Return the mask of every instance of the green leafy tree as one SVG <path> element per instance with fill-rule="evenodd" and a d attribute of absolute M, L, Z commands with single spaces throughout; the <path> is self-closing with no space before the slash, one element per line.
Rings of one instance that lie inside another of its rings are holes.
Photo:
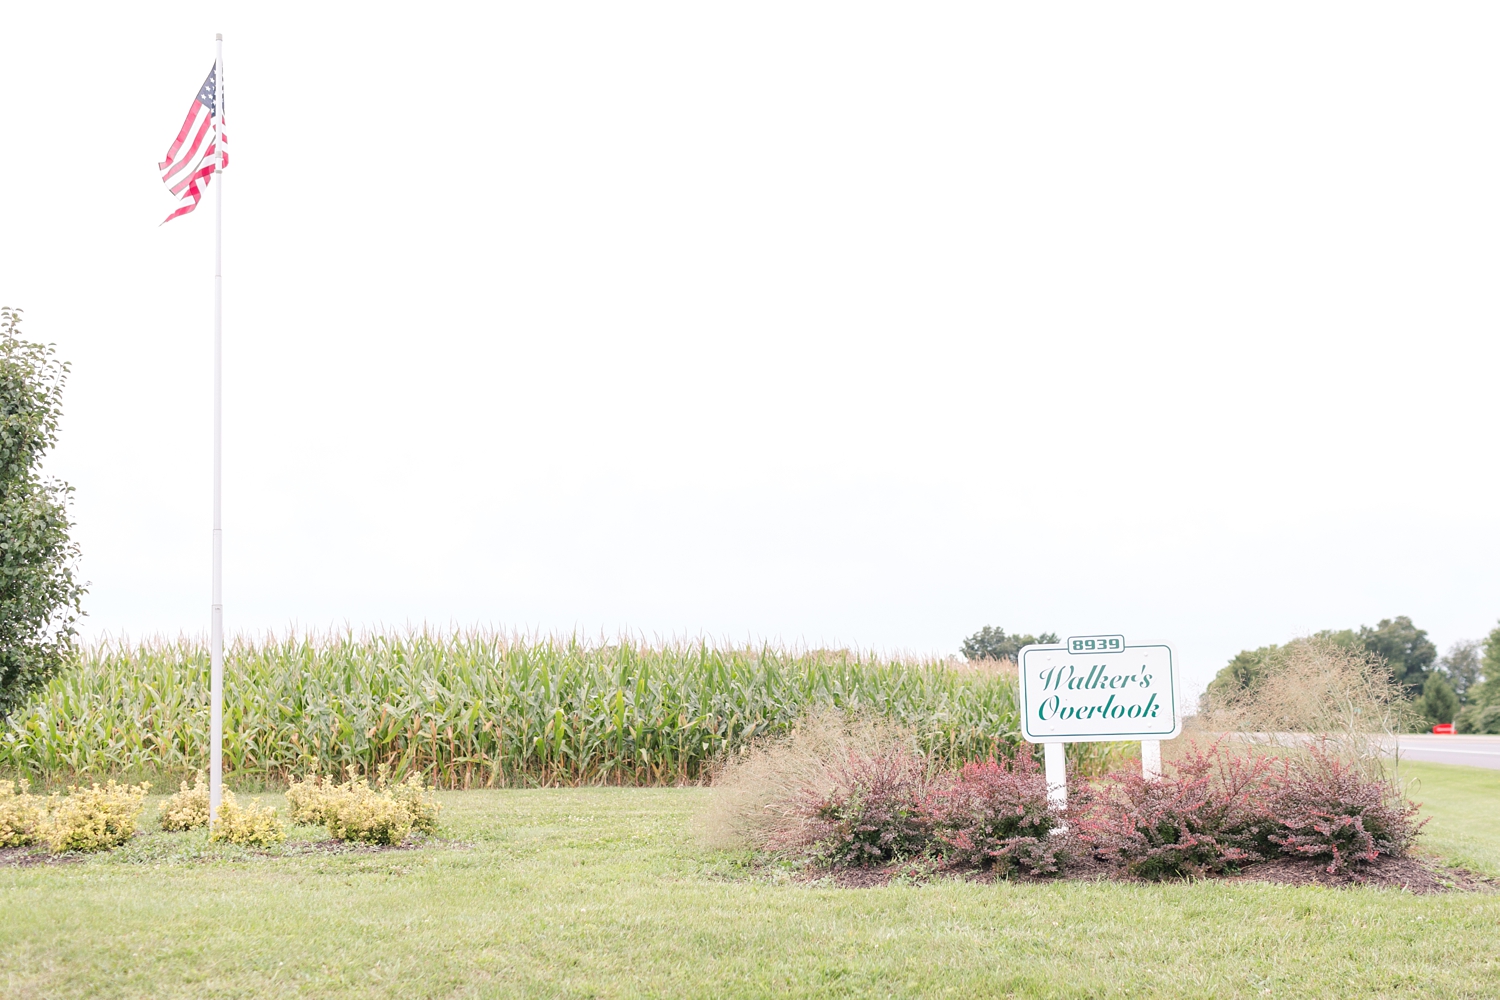
<path fill-rule="evenodd" d="M 1417 707 L 1430 724 L 1447 723 L 1453 722 L 1459 710 L 1459 701 L 1453 689 L 1443 673 L 1435 671 L 1430 673 L 1424 685 L 1422 697 Z"/>
<path fill-rule="evenodd" d="M 1238 695 L 1253 689 L 1260 684 L 1269 671 L 1276 653 L 1283 647 L 1274 644 L 1251 650 L 1243 650 L 1218 672 L 1209 684 L 1200 700 L 1200 707 L 1205 710 L 1226 706 Z M 1349 648 L 1359 645 L 1356 633 L 1352 630 L 1323 630 L 1314 634 L 1311 638 L 1329 640 L 1342 647 Z"/>
<path fill-rule="evenodd" d="M 1500 735 L 1500 624 L 1489 633 L 1483 644 L 1480 664 L 1481 678 L 1468 691 L 1468 703 L 1460 711 L 1455 721 L 1458 731 L 1462 733 L 1491 734 Z"/>
<path fill-rule="evenodd" d="M 1468 703 L 1471 693 L 1482 676 L 1481 645 L 1478 641 L 1466 640 L 1453 644 L 1447 653 L 1438 661 L 1437 666 L 1451 686 L 1461 705 Z"/>
<path fill-rule="evenodd" d="M 1058 635 L 1051 633 L 1043 633 L 1038 636 L 1016 634 L 1007 636 L 1003 628 L 984 626 L 981 630 L 965 639 L 962 645 L 962 652 L 967 659 L 1015 660 L 1020 649 L 1028 645 L 1058 643 Z"/>
<path fill-rule="evenodd" d="M 1488 634 L 1484 645 L 1481 663 L 1482 680 L 1476 684 L 1471 700 L 1486 707 L 1500 705 L 1500 624 Z"/>
<path fill-rule="evenodd" d="M 1472 704 L 1461 709 L 1455 720 L 1457 733 L 1464 734 L 1500 735 L 1500 704 L 1484 706 Z"/>
<path fill-rule="evenodd" d="M 1266 674 L 1271 659 L 1279 647 L 1275 644 L 1252 650 L 1242 650 L 1223 668 L 1216 675 L 1206 688 L 1201 700 L 1203 708 L 1209 709 L 1226 704 L 1240 693 L 1257 687 Z"/>
<path fill-rule="evenodd" d="M 1437 656 L 1437 648 L 1427 637 L 1426 632 L 1415 627 L 1408 616 L 1399 616 L 1393 619 L 1382 619 L 1374 629 L 1363 625 L 1357 634 L 1358 641 L 1368 650 L 1380 656 L 1386 663 L 1395 681 L 1403 687 L 1408 698 L 1416 699 L 1422 694 L 1430 668 Z"/>
<path fill-rule="evenodd" d="M 20 311 L 0 307 L 0 718 L 10 713 L 32 691 L 61 669 L 72 651 L 84 591 L 74 574 L 79 549 L 69 538 L 67 502 L 72 489 L 56 479 L 42 477 L 39 463 L 56 442 L 62 392 L 68 369 L 51 346 L 30 342 L 19 337 Z"/>

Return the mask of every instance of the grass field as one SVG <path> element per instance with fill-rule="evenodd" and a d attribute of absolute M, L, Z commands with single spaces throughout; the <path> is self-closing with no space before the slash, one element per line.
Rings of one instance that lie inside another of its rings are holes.
<path fill-rule="evenodd" d="M 1423 805 L 1423 815 L 1429 818 L 1422 840 L 1425 849 L 1442 857 L 1450 863 L 1500 877 L 1500 770 L 1450 766 L 1430 763 L 1405 761 L 1400 766 L 1403 780 L 1408 780 L 1410 797 Z"/>
<path fill-rule="evenodd" d="M 281 858 L 207 847 L 201 833 L 143 836 L 114 855 L 74 864 L 0 869 L 0 997 L 737 997 L 741 996 L 1370 997 L 1492 997 L 1500 995 L 1500 893 L 1415 897 L 1396 890 L 1300 888 L 1240 883 L 983 885 L 946 882 L 842 890 L 749 871 L 743 857 L 703 848 L 694 824 L 709 791 L 698 788 L 567 788 L 444 792 L 445 841 L 412 850 L 327 855 L 294 840 Z M 1413 764 L 1433 821 L 1428 847 L 1500 873 L 1500 788 L 1495 771 Z"/>

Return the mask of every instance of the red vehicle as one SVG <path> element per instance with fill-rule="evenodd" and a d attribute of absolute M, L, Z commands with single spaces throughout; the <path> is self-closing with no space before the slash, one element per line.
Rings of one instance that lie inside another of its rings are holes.
<path fill-rule="evenodd" d="M 1440 735 L 1455 735 L 1455 727 L 1453 723 L 1441 723 L 1433 726 L 1432 733 Z"/>

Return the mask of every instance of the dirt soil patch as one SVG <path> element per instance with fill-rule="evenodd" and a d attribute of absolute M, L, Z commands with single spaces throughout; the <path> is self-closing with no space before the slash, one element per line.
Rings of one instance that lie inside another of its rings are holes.
<path fill-rule="evenodd" d="M 13 847 L 0 849 L 0 868 L 15 867 L 27 867 L 41 865 L 55 865 L 77 863 L 85 859 L 85 855 L 76 852 L 72 852 L 58 855 L 49 853 L 45 849 L 33 847 Z"/>
<path fill-rule="evenodd" d="M 1329 873 L 1324 864 L 1304 859 L 1277 859 L 1248 866 L 1228 881 L 1256 881 L 1290 885 L 1315 885 L 1342 887 L 1359 885 L 1403 889 L 1416 894 L 1451 892 L 1493 892 L 1500 888 L 1492 878 L 1461 868 L 1449 868 L 1421 858 L 1393 858 L 1383 856 L 1376 861 L 1347 872 Z"/>
<path fill-rule="evenodd" d="M 1245 867 L 1235 874 L 1214 879 L 1227 882 L 1260 882 L 1293 886 L 1316 885 L 1331 887 L 1363 886 L 1397 888 L 1416 894 L 1500 891 L 1500 881 L 1462 868 L 1450 868 L 1425 859 L 1384 857 L 1349 872 L 1329 873 L 1324 863 L 1296 858 L 1274 859 Z M 924 859 L 877 866 L 803 869 L 801 881 L 831 883 L 842 888 L 871 888 L 897 883 L 942 880 L 997 882 L 997 874 L 968 865 L 954 865 Z M 1012 873 L 1010 881 L 1032 883 L 1062 880 L 1081 881 L 1145 882 L 1097 859 L 1083 858 L 1068 863 L 1061 876 L 1041 877 Z"/>
<path fill-rule="evenodd" d="M 284 842 L 277 852 L 261 851 L 254 852 L 259 856 L 274 857 L 317 855 L 368 854 L 408 851 L 434 844 L 429 839 L 417 840 L 409 838 L 398 844 L 385 845 L 333 840 Z"/>

